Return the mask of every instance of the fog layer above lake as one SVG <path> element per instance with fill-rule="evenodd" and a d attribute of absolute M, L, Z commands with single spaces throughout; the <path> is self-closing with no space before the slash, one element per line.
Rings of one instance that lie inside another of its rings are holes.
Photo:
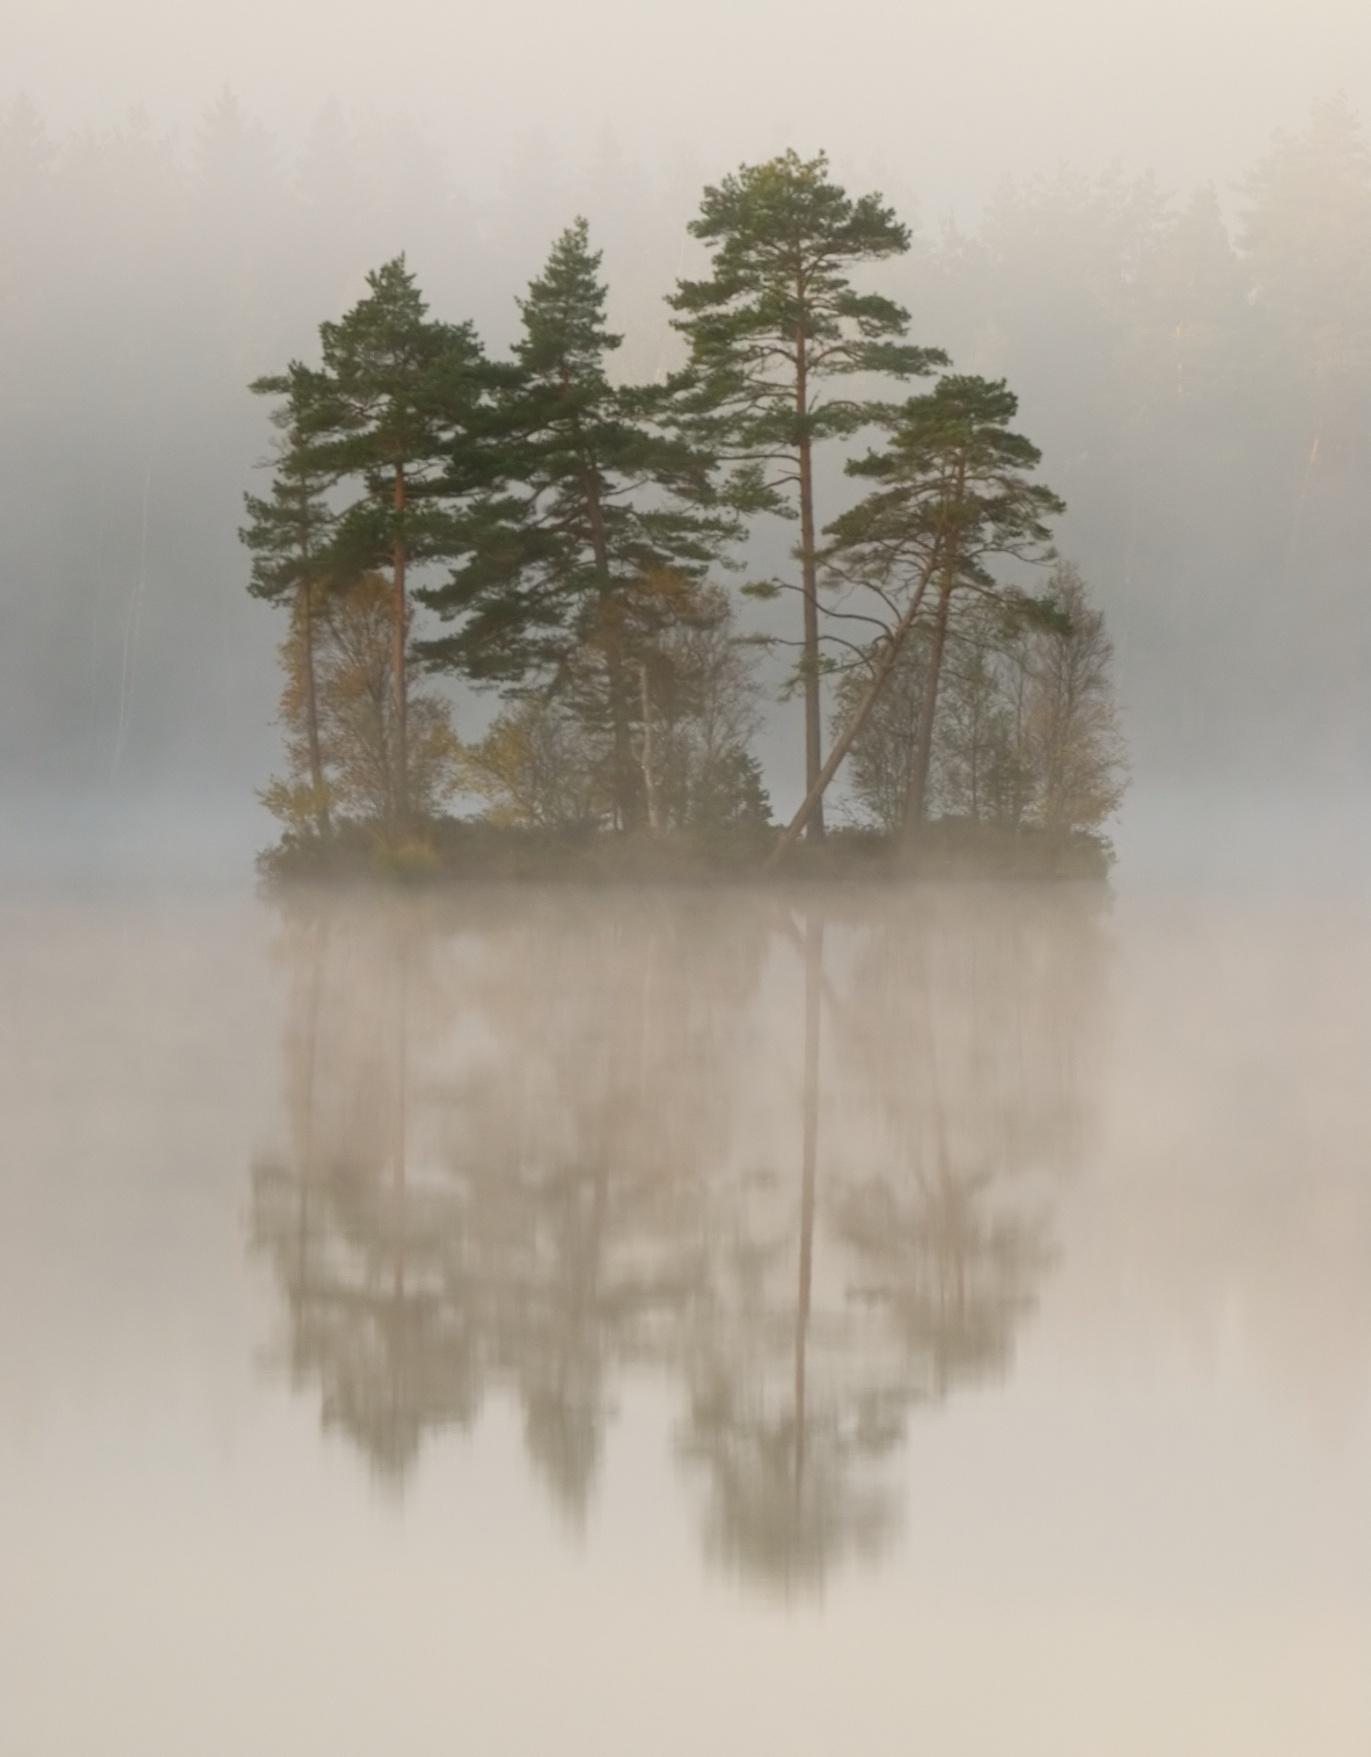
<path fill-rule="evenodd" d="M 1371 1736 L 1363 1660 L 1371 1612 L 1371 1208 L 1363 1093 L 1371 1019 L 1371 913 L 1353 910 L 1103 904 L 1096 894 L 871 887 L 744 894 L 520 889 L 379 902 L 8 904 L 0 916 L 1 1277 L 9 1317 L 0 1340 L 0 1694 L 14 1749 L 28 1753 L 477 1751 L 891 1753 L 1357 1753 Z"/>

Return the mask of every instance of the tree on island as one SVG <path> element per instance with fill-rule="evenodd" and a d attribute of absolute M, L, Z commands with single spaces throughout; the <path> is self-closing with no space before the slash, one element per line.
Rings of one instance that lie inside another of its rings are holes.
<path fill-rule="evenodd" d="M 805 705 L 806 784 L 813 791 L 822 765 L 819 563 L 813 475 L 815 445 L 853 435 L 873 420 L 881 407 L 845 384 L 826 397 L 823 387 L 859 374 L 910 378 L 946 362 L 941 352 L 904 341 L 910 314 L 890 299 L 853 288 L 852 269 L 907 252 L 911 234 L 875 193 L 853 199 L 830 178 L 825 154 L 804 161 L 793 150 L 761 165 L 745 166 L 706 191 L 690 233 L 712 249 L 711 275 L 703 280 L 682 280 L 669 301 L 690 344 L 694 410 L 701 435 L 718 454 L 738 465 L 734 487 L 741 507 L 799 517 L 800 593 L 804 604 L 800 670 Z M 811 836 L 824 833 L 820 797 L 809 814 Z"/>
<path fill-rule="evenodd" d="M 339 515 L 331 550 L 337 577 L 350 580 L 386 568 L 390 578 L 390 687 L 393 693 L 391 829 L 405 831 L 411 812 L 408 723 L 410 607 L 407 576 L 416 565 L 450 557 L 459 538 L 461 497 L 488 482 L 495 454 L 485 442 L 486 399 L 503 378 L 502 369 L 487 360 L 473 326 L 434 321 L 402 255 L 367 275 L 368 292 L 341 320 L 320 324 L 322 369 L 314 371 L 293 363 L 285 376 L 258 380 L 254 390 L 288 396 L 294 384 L 307 414 L 302 431 L 311 463 L 329 482 L 356 484 L 361 492 Z"/>
<path fill-rule="evenodd" d="M 371 572 L 323 600 L 312 621 L 313 709 L 327 772 L 326 794 L 347 823 L 395 824 L 398 820 L 397 699 L 392 683 L 394 589 L 385 574 Z M 435 691 L 411 684 L 407 691 L 406 797 L 409 809 L 419 820 L 431 819 L 457 790 L 461 776 L 460 751 L 449 702 Z M 284 677 L 280 711 L 290 768 L 287 779 L 273 781 L 262 793 L 263 803 L 297 837 L 306 826 L 310 792 L 299 785 L 307 703 L 305 654 L 298 625 L 282 645 Z"/>
<path fill-rule="evenodd" d="M 1026 591 L 1005 565 L 1044 562 L 1061 500 L 1034 478 L 1040 451 L 1012 426 L 1018 404 L 1003 380 L 952 374 L 898 403 L 878 399 L 879 380 L 926 376 L 948 365 L 942 352 L 908 343 L 904 308 L 851 284 L 857 269 L 907 250 L 910 235 L 875 193 L 854 199 L 831 180 L 824 156 L 805 161 L 792 151 L 708 186 L 690 231 L 711 249 L 709 277 L 679 282 L 670 302 L 691 354 L 685 370 L 651 387 L 613 382 L 607 288 L 583 218 L 562 232 L 519 306 L 521 330 L 508 362 L 489 359 L 472 325 L 433 320 L 402 255 L 369 274 L 367 294 L 340 319 L 320 325 L 321 361 L 255 381 L 254 392 L 277 397 L 283 444 L 270 497 L 247 497 L 255 593 L 293 605 L 282 706 L 290 770 L 263 795 L 286 826 L 283 858 L 346 823 L 352 854 L 364 828 L 398 846 L 464 785 L 486 801 L 493 823 L 562 830 L 753 832 L 770 828 L 770 806 L 751 742 L 760 725 L 755 677 L 729 594 L 710 576 L 753 513 L 798 517 L 798 580 L 753 582 L 749 595 L 800 594 L 805 620 L 794 681 L 805 698 L 806 797 L 772 851 L 775 860 L 804 832 L 822 837 L 824 792 L 855 748 L 857 800 L 879 823 L 913 837 L 931 809 L 1015 829 L 1093 829 L 1118 803 L 1125 773 L 1111 693 L 1109 639 L 1079 580 L 1059 572 L 1048 593 Z M 881 443 L 845 466 L 869 491 L 819 532 L 814 501 L 814 448 L 876 430 Z M 413 687 L 419 664 L 501 692 L 506 703 L 482 739 L 461 745 L 445 697 Z M 824 675 L 839 677 L 833 742 L 823 761 L 818 715 Z M 443 627 L 412 641 L 413 602 L 435 611 Z"/>
<path fill-rule="evenodd" d="M 1028 768 L 1037 783 L 1036 806 L 1041 827 L 1061 833 L 1097 828 L 1117 810 L 1127 785 L 1128 765 L 1113 692 L 1113 647 L 1101 612 L 1092 602 L 1079 570 L 1062 563 L 1049 581 L 1049 597 L 1060 613 L 1060 622 L 1040 625 L 1029 633 L 1027 666 L 1030 689 L 1023 719 Z"/>
<path fill-rule="evenodd" d="M 758 726 L 757 687 L 747 649 L 734 634 L 731 601 L 721 587 L 694 587 L 652 648 L 643 652 L 639 667 L 639 721 L 633 757 L 640 770 L 648 826 L 652 831 L 763 827 L 770 823 L 770 806 L 750 741 Z M 488 803 L 489 817 L 502 825 L 551 829 L 601 828 L 614 823 L 614 752 L 577 686 L 577 672 L 600 663 L 592 648 L 572 655 L 569 685 L 555 694 L 533 693 L 506 705 L 478 743 L 463 745 L 464 784 Z"/>
<path fill-rule="evenodd" d="M 926 795 L 942 814 L 1016 830 L 1029 827 L 1062 836 L 1095 831 L 1117 810 L 1127 784 L 1127 765 L 1113 692 L 1112 643 L 1078 569 L 1060 562 L 1046 584 L 1046 613 L 1027 621 L 995 604 L 974 605 L 949 631 Z M 889 834 L 899 834 L 904 822 L 912 763 L 928 671 L 929 628 L 925 626 L 907 642 L 882 693 L 850 747 L 849 791 L 862 817 Z M 845 729 L 869 684 L 863 669 L 846 671 L 837 689 L 837 724 Z"/>
<path fill-rule="evenodd" d="M 667 429 L 668 393 L 610 383 L 607 363 L 622 341 L 605 324 L 606 289 L 585 220 L 579 219 L 556 240 L 544 269 L 519 304 L 523 328 L 503 409 L 508 437 L 502 473 L 512 486 L 474 505 L 465 527 L 465 554 L 447 584 L 423 592 L 423 601 L 458 627 L 423 646 L 428 662 L 517 693 L 535 690 L 575 694 L 580 716 L 607 729 L 612 745 L 610 793 L 615 828 L 632 828 L 647 816 L 641 767 L 633 758 L 633 735 L 644 711 L 642 677 L 664 634 L 737 527 L 712 491 L 712 459 Z"/>
<path fill-rule="evenodd" d="M 1006 425 L 1017 412 L 1017 400 L 1002 383 L 951 374 L 885 416 L 888 439 L 883 449 L 849 461 L 848 472 L 879 485 L 828 527 L 827 564 L 833 578 L 866 589 L 875 598 L 879 635 L 864 648 L 844 643 L 867 675 L 866 687 L 853 704 L 851 718 L 782 838 L 781 849 L 793 842 L 820 805 L 821 797 L 891 679 L 931 587 L 936 594 L 929 631 L 919 717 L 908 775 L 904 827 L 911 835 L 923 819 L 937 697 L 955 593 L 969 594 L 1024 619 L 1052 615 L 1052 606 L 998 580 L 992 566 L 1006 558 L 1035 563 L 1048 557 L 1049 520 L 1065 509 L 1051 490 L 1028 479 L 1041 458 L 1036 446 Z"/>

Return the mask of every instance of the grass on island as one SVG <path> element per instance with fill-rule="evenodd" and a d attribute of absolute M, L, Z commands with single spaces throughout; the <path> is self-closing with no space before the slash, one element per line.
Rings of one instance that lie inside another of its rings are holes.
<path fill-rule="evenodd" d="M 781 831 L 759 827 L 690 831 L 618 833 L 596 829 L 559 830 L 500 826 L 481 819 L 441 818 L 399 839 L 375 825 L 347 822 L 328 838 L 288 835 L 258 856 L 259 871 L 269 888 L 335 882 L 380 882 L 434 885 L 462 881 L 571 881 L 587 883 L 688 883 L 811 880 L 844 881 L 938 880 L 1043 880 L 1106 881 L 1114 858 L 1109 841 L 1098 834 L 1008 827 L 966 819 L 942 818 L 926 824 L 912 843 L 869 829 L 837 827 L 820 844 L 803 841 L 772 861 Z"/>

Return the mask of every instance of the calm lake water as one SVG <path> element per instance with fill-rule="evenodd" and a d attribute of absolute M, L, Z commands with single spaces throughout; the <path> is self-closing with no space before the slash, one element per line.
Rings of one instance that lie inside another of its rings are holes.
<path fill-rule="evenodd" d="M 1072 894 L 860 890 L 770 897 L 521 890 L 434 903 L 8 905 L 0 915 L 0 1750 L 50 1754 L 702 1754 L 1367 1757 L 1371 1739 L 1371 914 L 1094 903 Z"/>

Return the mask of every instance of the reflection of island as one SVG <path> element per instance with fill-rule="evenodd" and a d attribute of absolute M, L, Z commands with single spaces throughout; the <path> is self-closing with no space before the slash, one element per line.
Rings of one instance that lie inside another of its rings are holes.
<path fill-rule="evenodd" d="M 301 942 L 291 947 L 295 1002 L 288 1038 L 287 1105 L 294 1151 L 284 1159 L 261 1159 L 254 1168 L 253 1236 L 270 1257 L 287 1308 L 287 1357 L 294 1384 L 320 1386 L 324 1425 L 340 1428 L 367 1453 L 380 1473 L 400 1476 L 417 1456 L 424 1432 L 439 1425 L 470 1424 L 479 1406 L 480 1371 L 470 1316 L 443 1271 L 458 1213 L 440 1192 L 412 1188 L 406 1160 L 408 935 L 394 936 L 389 959 L 370 944 L 360 964 L 346 923 L 323 917 L 295 926 Z M 349 991 L 355 979 L 363 980 L 366 993 Z"/>
<path fill-rule="evenodd" d="M 691 1342 L 691 1399 L 684 1451 L 707 1467 L 710 1485 L 707 1543 L 724 1560 L 777 1587 L 818 1580 L 842 1553 L 875 1554 L 897 1520 L 898 1507 L 882 1466 L 903 1437 L 910 1411 L 1008 1363 L 1014 1325 L 1031 1308 L 1033 1287 L 1046 1262 L 1043 1222 L 1000 1189 L 1018 1165 L 995 1163 L 988 1142 L 969 1163 L 949 1145 L 949 1124 L 938 1074 L 937 1007 L 949 1006 L 949 1026 L 959 1027 L 965 994 L 934 992 L 924 936 L 899 918 L 854 931 L 837 920 L 827 935 L 823 912 L 806 912 L 797 959 L 803 970 L 799 1177 L 762 1178 L 754 1191 L 731 1191 L 733 1218 L 709 1259 L 715 1301 Z M 980 1122 L 985 1083 L 964 1093 L 973 1133 Z M 992 1066 L 1005 1047 L 991 1040 L 977 1051 Z"/>
<path fill-rule="evenodd" d="M 1046 1199 L 1080 1153 L 1080 1064 L 1088 1043 L 1098 928 L 1057 899 L 978 907 L 900 892 L 849 917 L 831 898 L 524 896 L 448 917 L 427 903 L 331 907 L 287 921 L 284 938 L 293 991 L 285 1064 L 289 1151 L 255 1166 L 251 1232 L 281 1291 L 288 1372 L 385 1477 L 401 1483 L 429 1432 L 471 1424 L 492 1392 L 518 1400 L 529 1458 L 571 1520 L 585 1520 L 618 1382 L 635 1363 L 667 1372 L 682 1388 L 678 1444 L 688 1480 L 703 1486 L 706 1549 L 723 1562 L 776 1586 L 819 1580 L 843 1554 L 876 1554 L 898 1520 L 892 1465 L 913 1410 L 1006 1367 L 1048 1258 Z"/>

